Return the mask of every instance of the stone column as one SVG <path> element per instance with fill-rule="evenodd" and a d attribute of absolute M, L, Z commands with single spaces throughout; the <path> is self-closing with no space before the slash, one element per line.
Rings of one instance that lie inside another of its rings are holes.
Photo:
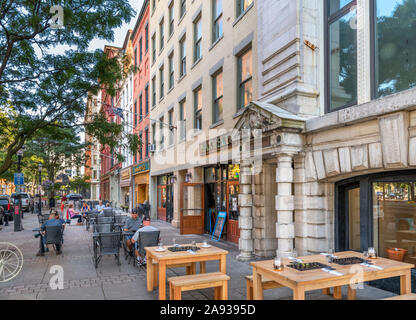
<path fill-rule="evenodd" d="M 248 162 L 242 162 L 240 165 L 240 192 L 239 197 L 240 211 L 239 224 L 240 232 L 239 247 L 240 253 L 237 257 L 238 260 L 243 261 L 250 261 L 253 257 L 253 237 L 252 232 L 253 228 L 252 207 L 253 203 L 252 186 L 252 181 L 251 164 Z"/>
<path fill-rule="evenodd" d="M 181 195 L 182 190 L 182 186 L 184 182 L 184 172 L 182 171 L 178 171 L 174 172 L 174 174 L 176 176 L 176 180 L 174 186 L 174 206 L 173 219 L 171 223 L 173 227 L 178 228 L 180 227 L 180 202 L 182 194 Z"/>
<path fill-rule="evenodd" d="M 294 198 L 292 190 L 293 182 L 293 167 L 292 169 L 293 158 L 293 154 L 280 154 L 278 156 L 276 178 L 278 193 L 276 197 L 276 208 L 277 214 L 276 235 L 278 242 L 277 256 L 293 249 L 295 236 L 293 215 L 294 209 Z"/>
<path fill-rule="evenodd" d="M 294 182 L 295 198 L 294 202 L 295 226 L 295 248 L 299 255 L 307 255 L 307 241 L 308 237 L 307 226 L 308 221 L 307 212 L 306 182 L 305 175 L 305 159 L 304 154 L 294 157 Z"/>

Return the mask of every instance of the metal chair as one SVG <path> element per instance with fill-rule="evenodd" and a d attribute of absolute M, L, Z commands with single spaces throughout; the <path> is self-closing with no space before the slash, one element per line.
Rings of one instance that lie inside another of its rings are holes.
<path fill-rule="evenodd" d="M 49 216 L 45 215 L 40 215 L 42 214 L 38 215 L 38 219 L 39 225 L 43 225 L 49 218 Z"/>
<path fill-rule="evenodd" d="M 97 222 L 95 223 L 99 224 L 103 224 L 114 223 L 114 217 L 107 217 L 100 215 L 97 218 Z"/>
<path fill-rule="evenodd" d="M 109 233 L 114 231 L 114 226 L 111 222 L 110 224 L 95 224 L 93 227 L 93 232 L 96 233 L 96 232 L 101 233 Z"/>
<path fill-rule="evenodd" d="M 45 244 L 47 245 L 51 244 L 56 245 L 63 245 L 63 226 L 46 226 L 45 229 Z M 56 251 L 56 246 L 55 249 Z"/>
<path fill-rule="evenodd" d="M 106 217 L 114 217 L 115 215 L 115 213 L 112 208 L 105 208 L 103 211 L 103 216 Z"/>
<path fill-rule="evenodd" d="M 97 216 L 98 216 L 98 211 L 92 210 L 94 211 L 91 211 L 87 214 L 85 219 L 86 221 L 86 230 L 89 231 L 91 225 L 95 224 Z"/>
<path fill-rule="evenodd" d="M 121 234 L 120 232 L 111 232 L 109 233 L 100 233 L 96 241 L 98 241 L 94 247 L 94 262 L 95 268 L 98 268 L 98 265 L 104 255 L 114 255 L 117 260 L 118 266 L 121 265 L 119 256 L 120 246 L 119 247 Z"/>
<path fill-rule="evenodd" d="M 160 231 L 145 231 L 139 233 L 138 244 L 138 251 L 143 260 L 146 255 L 146 252 L 144 248 L 147 247 L 153 247 L 158 245 L 160 237 Z M 146 265 L 142 263 L 140 266 L 138 262 L 137 261 L 137 266 L 142 267 Z"/>

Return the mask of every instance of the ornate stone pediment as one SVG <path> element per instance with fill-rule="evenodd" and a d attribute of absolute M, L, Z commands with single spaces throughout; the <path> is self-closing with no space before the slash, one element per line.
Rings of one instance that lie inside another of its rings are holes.
<path fill-rule="evenodd" d="M 253 130 L 260 129 L 264 132 L 285 128 L 295 130 L 300 132 L 304 131 L 306 119 L 300 117 L 281 108 L 271 104 L 253 101 L 243 112 L 235 127 L 236 130 L 249 129 Z"/>

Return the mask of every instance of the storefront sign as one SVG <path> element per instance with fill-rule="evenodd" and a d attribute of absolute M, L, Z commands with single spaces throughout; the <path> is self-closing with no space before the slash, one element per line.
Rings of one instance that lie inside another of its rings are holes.
<path fill-rule="evenodd" d="M 149 171 L 149 161 L 144 162 L 134 167 L 133 168 L 133 175 L 140 174 L 138 173 L 143 173 Z"/>
<path fill-rule="evenodd" d="M 221 237 L 226 219 L 227 215 L 227 213 L 225 212 L 219 212 L 212 236 L 212 240 L 217 241 L 218 241 L 222 238 Z"/>
<path fill-rule="evenodd" d="M 130 179 L 130 168 L 126 169 L 121 172 L 121 178 L 122 180 L 126 180 Z"/>

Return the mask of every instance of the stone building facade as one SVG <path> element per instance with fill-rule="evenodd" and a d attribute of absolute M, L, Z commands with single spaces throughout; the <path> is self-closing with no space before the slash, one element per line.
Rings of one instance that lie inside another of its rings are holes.
<path fill-rule="evenodd" d="M 413 239 L 397 240 L 394 235 L 401 230 L 414 230 L 416 210 L 413 206 L 415 170 L 415 111 L 416 103 L 415 58 L 409 56 L 414 47 L 409 34 L 415 34 L 409 27 L 406 12 L 412 9 L 400 1 L 346 1 L 285 0 L 281 1 L 257 1 L 258 35 L 259 101 L 254 101 L 245 111 L 236 126 L 262 132 L 263 144 L 261 148 L 253 148 L 240 178 L 241 189 L 240 202 L 242 206 L 240 222 L 241 234 L 240 244 L 241 258 L 249 260 L 255 255 L 264 257 L 287 253 L 294 249 L 300 254 L 316 254 L 330 249 L 363 251 L 374 245 L 381 256 L 387 256 L 387 248 L 400 245 L 409 251 L 408 257 L 411 261 L 416 254 Z M 262 170 L 253 170 L 254 156 L 262 151 Z M 390 19 L 405 22 L 385 28 L 380 26 Z M 395 60 L 400 62 L 392 66 Z"/>

